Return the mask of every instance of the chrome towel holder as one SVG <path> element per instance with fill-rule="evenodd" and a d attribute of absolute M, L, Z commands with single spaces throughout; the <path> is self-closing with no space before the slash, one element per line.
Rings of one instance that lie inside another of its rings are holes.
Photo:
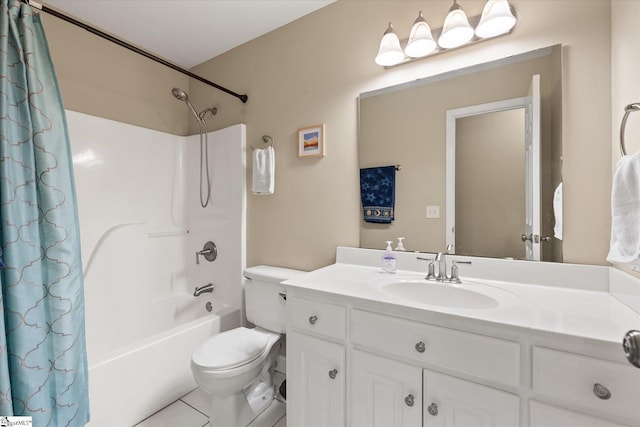
<path fill-rule="evenodd" d="M 640 111 L 640 103 L 633 103 L 625 106 L 625 113 L 621 122 L 620 135 L 620 150 L 622 155 L 625 156 L 627 155 L 624 138 L 626 124 L 628 117 L 631 112 Z"/>

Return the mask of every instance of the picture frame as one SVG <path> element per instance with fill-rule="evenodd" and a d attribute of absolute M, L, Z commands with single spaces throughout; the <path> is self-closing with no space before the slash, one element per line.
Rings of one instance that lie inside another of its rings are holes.
<path fill-rule="evenodd" d="M 324 157 L 325 153 L 325 124 L 320 124 L 298 129 L 299 145 L 298 157 L 304 158 L 311 157 Z"/>

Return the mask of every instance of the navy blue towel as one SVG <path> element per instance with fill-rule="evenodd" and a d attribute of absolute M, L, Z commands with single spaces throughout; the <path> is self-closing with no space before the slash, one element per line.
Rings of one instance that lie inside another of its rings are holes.
<path fill-rule="evenodd" d="M 396 166 L 384 166 L 386 167 L 360 168 L 360 178 L 361 196 L 364 218 L 365 222 L 380 223 L 391 223 L 394 219 L 395 195 L 395 182 Z"/>

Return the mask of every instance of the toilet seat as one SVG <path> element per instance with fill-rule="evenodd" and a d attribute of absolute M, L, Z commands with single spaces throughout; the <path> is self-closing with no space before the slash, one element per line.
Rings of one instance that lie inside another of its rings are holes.
<path fill-rule="evenodd" d="M 249 364 L 259 358 L 270 350 L 271 346 L 280 336 L 271 332 L 258 328 L 250 329 L 243 327 L 239 327 L 213 336 L 196 348 L 192 355 L 192 365 L 202 370 L 211 371 L 219 371 L 237 368 Z"/>

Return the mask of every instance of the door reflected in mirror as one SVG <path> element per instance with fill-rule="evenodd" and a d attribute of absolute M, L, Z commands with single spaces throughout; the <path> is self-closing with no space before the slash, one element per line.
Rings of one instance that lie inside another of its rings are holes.
<path fill-rule="evenodd" d="M 454 195 L 455 203 L 454 220 L 449 238 L 456 254 L 521 259 L 526 258 L 525 245 L 521 238 L 526 226 L 525 191 L 525 108 L 478 114 L 455 119 L 455 176 Z"/>

